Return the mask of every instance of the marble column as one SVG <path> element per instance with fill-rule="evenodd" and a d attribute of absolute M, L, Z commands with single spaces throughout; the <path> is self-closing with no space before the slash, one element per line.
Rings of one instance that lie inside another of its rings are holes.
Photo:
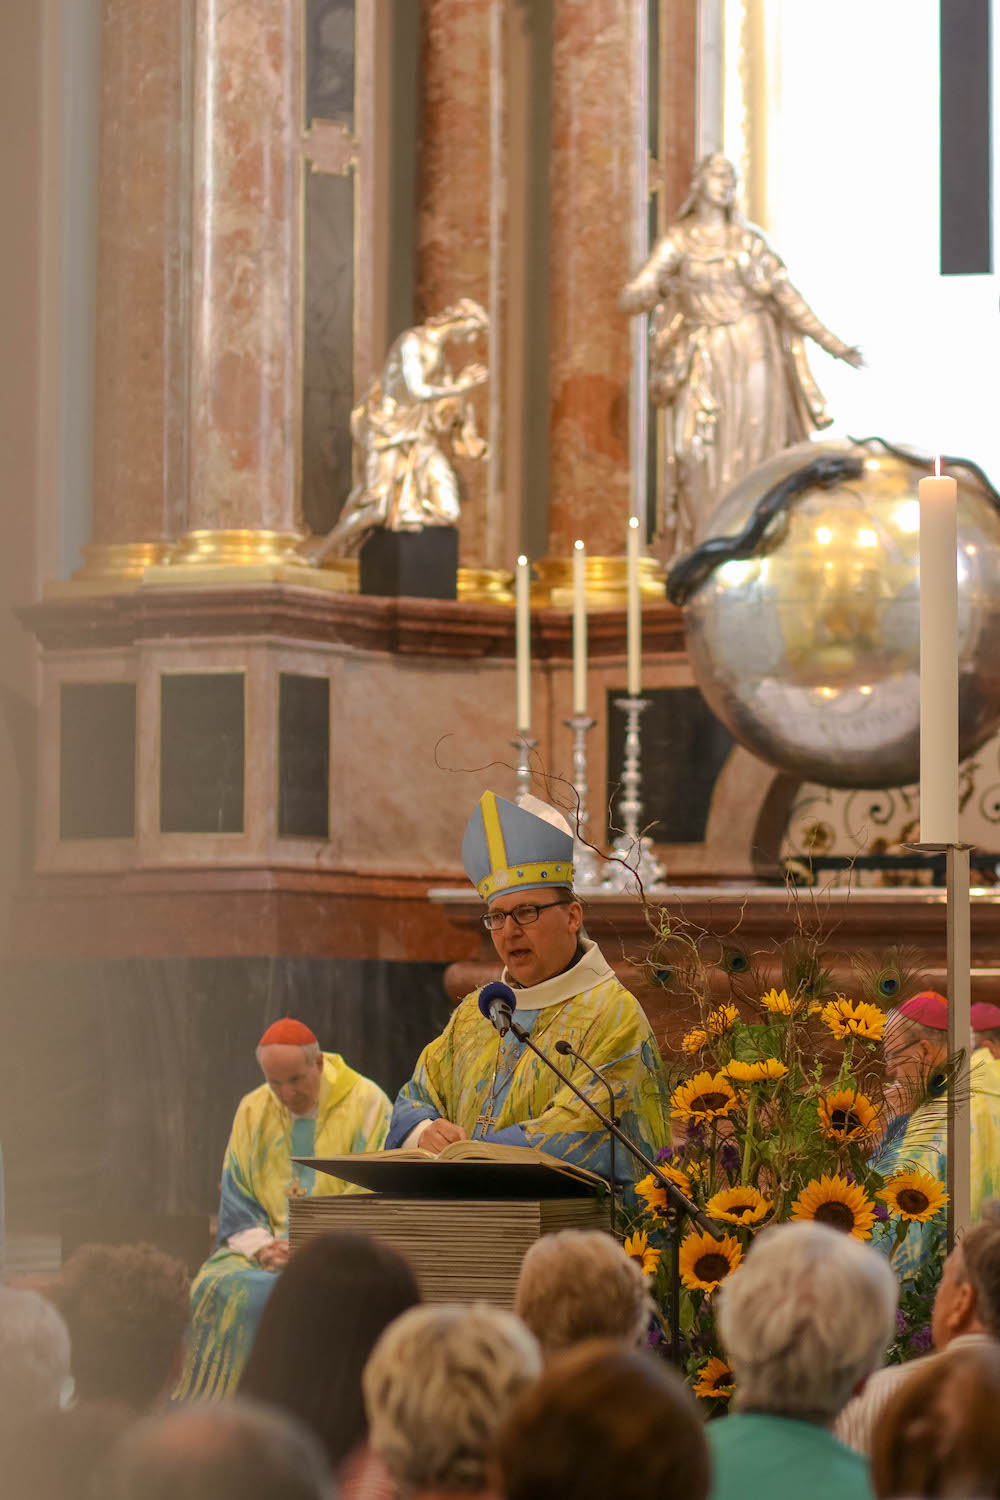
<path fill-rule="evenodd" d="M 145 564 L 158 560 L 181 527 L 185 461 L 187 327 L 185 321 L 186 271 L 183 250 L 187 189 L 183 84 L 188 63 L 190 0 L 102 0 L 102 30 L 95 405 L 94 512 L 92 539 L 79 578 L 108 581 L 138 579 Z"/>
<path fill-rule="evenodd" d="M 297 498 L 300 360 L 299 307 L 300 253 L 299 73 L 301 44 L 299 8 L 285 0 L 194 0 L 192 259 L 192 346 L 188 531 L 176 561 L 223 562 L 287 556 L 298 531 Z"/>
<path fill-rule="evenodd" d="M 631 271 L 632 175 L 632 124 L 630 18 L 632 0 L 554 0 L 553 15 L 550 259 L 549 442 L 549 557 L 569 559 L 574 538 L 582 537 L 591 556 L 623 556 L 629 507 L 628 402 L 630 340 L 628 321 L 617 308 L 618 293 Z"/>
<path fill-rule="evenodd" d="M 418 322 L 466 296 L 495 314 L 490 295 L 491 229 L 491 0 L 425 0 L 421 15 L 416 316 Z M 463 567 L 480 568 L 486 563 L 489 471 L 485 463 L 455 459 L 461 489 L 460 560 Z M 473 397 L 480 431 L 487 432 L 491 402 L 488 391 L 479 390 Z M 486 357 L 485 347 L 455 346 L 451 361 L 455 366 Z M 502 379 L 502 371 L 491 368 L 491 383 Z"/>

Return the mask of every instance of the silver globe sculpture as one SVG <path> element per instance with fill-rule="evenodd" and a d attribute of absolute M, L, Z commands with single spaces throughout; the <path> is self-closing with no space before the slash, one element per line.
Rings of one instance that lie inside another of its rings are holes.
<path fill-rule="evenodd" d="M 858 448 L 846 442 L 803 442 L 761 465 L 728 493 L 704 528 L 706 538 L 738 535 L 770 488 L 821 454 L 854 455 L 862 460 L 860 478 L 808 491 L 772 521 L 752 557 L 721 562 L 688 599 L 684 611 L 688 653 L 696 683 L 713 711 L 739 742 L 766 761 L 797 778 L 836 788 L 889 788 L 914 783 L 919 773 L 919 511 L 916 486 L 925 471 L 877 448 Z M 954 468 L 958 486 L 958 558 L 960 689 L 960 753 L 963 759 L 988 739 L 1000 722 L 1000 518 L 986 488 L 964 470 Z"/>

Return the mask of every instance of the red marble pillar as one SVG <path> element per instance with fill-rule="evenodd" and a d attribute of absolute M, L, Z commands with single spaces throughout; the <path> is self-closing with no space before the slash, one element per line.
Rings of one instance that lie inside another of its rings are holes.
<path fill-rule="evenodd" d="M 574 538 L 582 537 L 591 556 L 623 556 L 629 503 L 628 430 L 629 326 L 617 306 L 618 293 L 629 276 L 632 203 L 632 132 L 630 8 L 634 0 L 554 0 L 552 78 L 552 148 L 550 170 L 549 557 L 569 559 Z"/>
<path fill-rule="evenodd" d="M 164 5 L 160 0 L 103 0 L 99 194 L 93 535 L 82 576 L 140 575 L 143 564 L 156 559 L 180 528 L 184 489 L 185 372 L 187 329 L 183 320 L 184 276 L 182 221 L 187 184 L 184 157 L 183 76 L 186 65 L 184 3 Z"/>
<path fill-rule="evenodd" d="M 491 0 L 424 0 L 421 17 L 416 315 L 419 322 L 463 297 L 472 298 L 490 311 L 490 205 L 491 201 L 490 94 Z M 454 460 L 461 488 L 460 559 L 463 566 L 480 568 L 486 560 L 486 523 L 488 468 L 484 461 Z M 454 368 L 487 355 L 482 341 L 475 347 L 455 345 L 449 357 Z M 490 392 L 482 390 L 473 396 L 480 432 L 487 432 Z M 491 379 L 501 379 L 501 372 L 493 369 Z"/>
<path fill-rule="evenodd" d="M 248 531 L 270 536 L 279 554 L 298 529 L 297 496 L 300 337 L 298 328 L 300 260 L 298 128 L 299 8 L 285 0 L 194 0 L 195 30 L 192 244 L 192 349 L 188 536 L 178 560 L 214 560 L 211 533 Z"/>

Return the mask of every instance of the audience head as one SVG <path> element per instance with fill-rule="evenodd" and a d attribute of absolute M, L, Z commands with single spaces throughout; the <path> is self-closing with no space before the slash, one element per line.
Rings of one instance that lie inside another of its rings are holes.
<path fill-rule="evenodd" d="M 119 1402 L 103 1401 L 89 1402 L 77 1402 L 67 1410 L 49 1411 L 23 1426 L 3 1468 L 3 1492 L 33 1500 L 93 1500 L 93 1481 L 114 1444 L 136 1420 L 134 1411 Z"/>
<path fill-rule="evenodd" d="M 269 1026 L 260 1039 L 256 1049 L 256 1057 L 268 1085 L 279 1102 L 293 1114 L 306 1115 L 317 1107 L 323 1074 L 323 1057 L 317 1038 L 304 1024 L 290 1017 L 285 1017 Z"/>
<path fill-rule="evenodd" d="M 293 1417 L 252 1402 L 237 1400 L 209 1406 L 183 1408 L 136 1424 L 113 1451 L 98 1490 L 102 1500 L 322 1500 L 329 1495 L 329 1476 L 321 1447 L 309 1431 Z"/>
<path fill-rule="evenodd" d="M 946 999 L 935 991 L 923 991 L 889 1013 L 885 1030 L 884 1051 L 886 1074 L 889 1081 L 917 1086 L 924 1084 L 934 1070 L 945 1066 L 948 1052 Z"/>
<path fill-rule="evenodd" d="M 897 1292 L 896 1280 L 884 1256 L 848 1235 L 817 1222 L 782 1224 L 758 1234 L 743 1264 L 722 1284 L 718 1296 L 718 1328 L 735 1376 L 734 1406 L 830 1424 L 861 1381 L 878 1366 L 893 1335 Z"/>
<path fill-rule="evenodd" d="M 1000 1058 L 1000 1007 L 987 1002 L 975 1002 L 971 1008 L 971 1019 L 974 1049 L 987 1048 L 995 1058 Z"/>
<path fill-rule="evenodd" d="M 539 1382 L 522 1395 L 508 1413 L 495 1443 L 496 1464 L 506 1500 L 550 1500 L 554 1496 L 573 1496 L 575 1500 L 674 1500 L 706 1500 L 710 1484 L 709 1458 L 702 1420 L 693 1399 L 679 1377 L 654 1356 L 607 1341 L 594 1341 L 565 1352 L 551 1360 Z"/>
<path fill-rule="evenodd" d="M 642 1269 L 611 1236 L 600 1231 L 567 1230 L 537 1239 L 524 1257 L 515 1295 L 515 1311 L 539 1341 L 546 1358 L 582 1341 L 598 1338 L 616 1339 L 632 1347 L 645 1335 L 653 1305 Z"/>
<path fill-rule="evenodd" d="M 986 1500 L 1000 1496 L 1000 1423 L 996 1422 L 1000 1403 L 1000 1350 L 986 1344 L 957 1348 L 926 1362 L 908 1377 L 889 1404 L 875 1432 L 871 1476 L 877 1497 L 953 1497 L 957 1500 Z"/>
<path fill-rule="evenodd" d="M 483 1493 L 487 1488 L 489 1453 L 498 1427 L 512 1402 L 540 1374 L 541 1355 L 535 1338 L 513 1314 L 483 1305 L 468 1307 L 437 1305 L 410 1309 L 382 1334 L 365 1369 L 363 1384 L 372 1447 L 399 1486 L 412 1496 L 437 1492 Z"/>
<path fill-rule="evenodd" d="M 82 1246 L 70 1256 L 51 1295 L 65 1319 L 70 1332 L 72 1372 L 79 1398 L 120 1400 L 137 1411 L 147 1411 L 167 1395 L 179 1372 L 183 1337 L 190 1318 L 189 1277 L 184 1264 L 147 1244 L 115 1246 L 91 1244 Z"/>
<path fill-rule="evenodd" d="M 986 1333 L 1000 1340 L 1000 1223 L 992 1219 L 977 1225 L 965 1234 L 946 1259 L 934 1306 L 932 1325 L 935 1346 L 941 1350 L 956 1337 L 971 1332 Z"/>
<path fill-rule="evenodd" d="M 421 1300 L 413 1270 L 396 1252 L 363 1234 L 329 1233 L 309 1241 L 291 1257 L 268 1300 L 240 1386 L 240 1394 L 278 1405 L 302 1419 L 323 1443 L 331 1466 L 336 1467 L 366 1438 L 367 1426 L 361 1388 L 363 1368 L 380 1334 L 394 1319 Z"/>
<path fill-rule="evenodd" d="M 50 1302 L 34 1291 L 23 1291 L 0 1287 L 0 1437 L 5 1438 L 38 1414 L 56 1410 L 70 1389 L 70 1336 L 63 1318 Z"/>

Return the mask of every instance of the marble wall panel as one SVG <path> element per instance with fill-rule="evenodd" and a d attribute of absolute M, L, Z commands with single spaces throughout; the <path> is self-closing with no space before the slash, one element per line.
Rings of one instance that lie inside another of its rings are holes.
<path fill-rule="evenodd" d="M 305 186 L 304 305 L 302 448 L 301 504 L 305 522 L 315 534 L 325 533 L 333 527 L 352 484 L 352 449 L 350 419 L 354 398 L 353 374 L 354 260 L 355 254 L 354 175 L 340 176 L 307 171 Z"/>

